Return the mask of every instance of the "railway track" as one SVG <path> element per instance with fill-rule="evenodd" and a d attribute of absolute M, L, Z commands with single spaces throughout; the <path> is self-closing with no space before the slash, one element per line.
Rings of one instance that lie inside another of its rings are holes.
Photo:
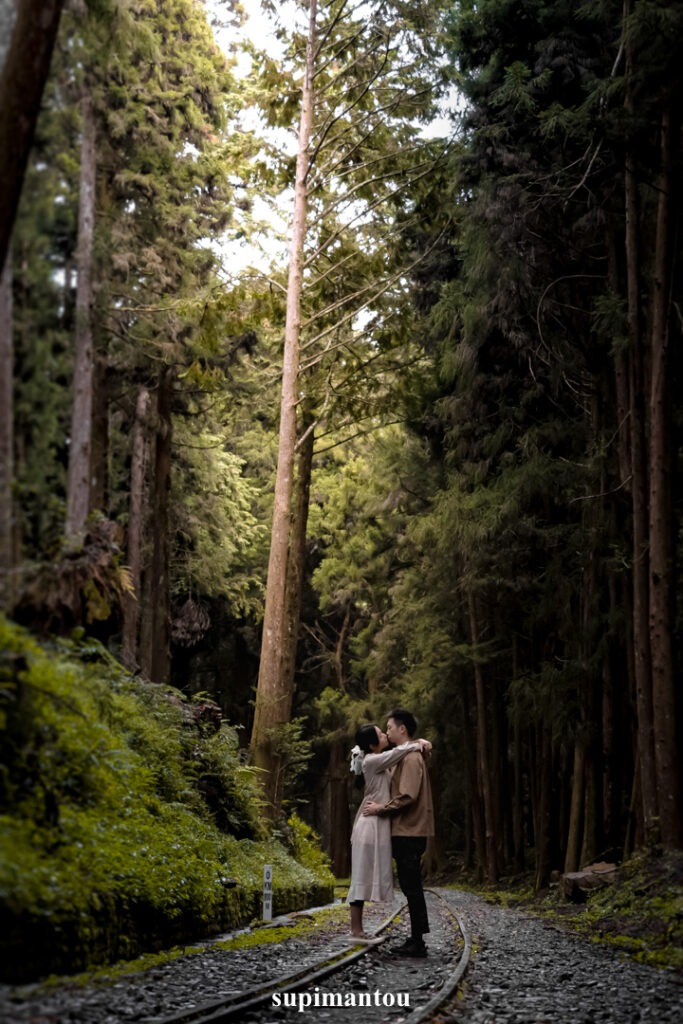
<path fill-rule="evenodd" d="M 424 1024 L 453 996 L 468 964 L 472 941 L 465 923 L 437 890 L 427 889 L 430 919 L 438 925 L 439 944 L 425 960 L 400 960 L 391 956 L 382 945 L 353 945 L 351 939 L 341 948 L 334 948 L 323 958 L 301 970 L 270 980 L 236 994 L 189 1008 L 166 1017 L 147 1018 L 148 1024 L 222 1024 L 229 1021 L 271 1022 L 283 1020 L 307 1011 L 335 1019 L 351 1019 L 358 1011 L 348 1007 L 361 1007 L 364 1024 L 400 1019 L 403 1024 Z M 395 931 L 398 919 L 408 914 L 404 903 L 376 929 L 375 936 L 384 937 Z"/>

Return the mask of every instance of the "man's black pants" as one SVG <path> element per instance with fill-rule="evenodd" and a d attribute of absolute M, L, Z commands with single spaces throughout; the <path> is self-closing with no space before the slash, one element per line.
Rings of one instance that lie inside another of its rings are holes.
<path fill-rule="evenodd" d="M 411 937 L 418 942 L 422 942 L 422 935 L 430 931 L 422 880 L 421 860 L 426 848 L 426 837 L 392 836 L 392 853 L 396 863 L 399 885 L 408 902 L 411 925 Z"/>

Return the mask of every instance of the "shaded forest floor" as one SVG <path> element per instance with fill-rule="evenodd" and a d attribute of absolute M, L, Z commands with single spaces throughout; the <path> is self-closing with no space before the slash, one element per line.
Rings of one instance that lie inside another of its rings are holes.
<path fill-rule="evenodd" d="M 503 880 L 496 889 L 457 881 L 457 888 L 471 888 L 490 902 L 523 909 L 560 928 L 574 930 L 592 941 L 606 943 L 618 948 L 637 961 L 683 974 L 683 851 L 674 851 L 664 854 L 638 854 L 620 865 L 617 881 L 589 894 L 583 903 L 568 902 L 563 896 L 560 883 L 554 883 L 545 891 L 533 893 L 533 875 Z"/>

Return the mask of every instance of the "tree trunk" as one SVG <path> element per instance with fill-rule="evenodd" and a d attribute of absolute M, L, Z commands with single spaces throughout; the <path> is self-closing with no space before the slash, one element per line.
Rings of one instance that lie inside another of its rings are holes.
<path fill-rule="evenodd" d="M 14 453 L 13 405 L 14 364 L 12 297 L 12 261 L 9 252 L 0 279 L 0 610 L 10 614 L 14 605 L 14 510 L 13 503 Z"/>
<path fill-rule="evenodd" d="M 130 671 L 134 671 L 138 664 L 138 630 L 141 598 L 142 548 L 145 502 L 145 487 L 148 446 L 147 436 L 150 405 L 150 395 L 148 389 L 142 386 L 138 396 L 132 441 L 130 495 L 129 504 L 127 558 L 134 594 L 125 593 L 123 604 L 123 644 L 122 657 L 123 663 Z"/>
<path fill-rule="evenodd" d="M 629 354 L 629 404 L 633 529 L 633 642 L 637 716 L 638 748 L 643 827 L 649 842 L 653 837 L 658 815 L 653 733 L 653 720 L 649 626 L 649 545 L 647 515 L 647 471 L 645 445 L 646 431 L 644 400 L 646 369 L 643 347 L 640 306 L 640 280 L 638 234 L 638 198 L 635 154 L 628 150 L 625 161 L 625 241 Z M 628 116 L 634 116 L 634 105 L 628 81 L 633 74 L 633 63 L 630 45 L 626 44 L 626 92 L 625 105 Z M 630 1 L 626 0 L 624 7 L 625 19 L 630 15 Z"/>
<path fill-rule="evenodd" d="M 76 318 L 73 396 L 68 470 L 66 519 L 65 530 L 67 545 L 77 547 L 83 542 L 86 520 L 90 510 L 90 464 L 94 376 L 92 322 L 96 165 L 95 119 L 92 98 L 86 88 L 82 101 L 82 135 L 78 226 Z"/>
<path fill-rule="evenodd" d="M 524 844 L 524 802 L 522 760 L 522 730 L 520 726 L 520 715 L 516 710 L 513 725 L 513 768 L 514 786 L 512 819 L 513 841 L 513 868 L 516 873 L 521 874 L 525 867 Z"/>
<path fill-rule="evenodd" d="M 465 790 L 465 839 L 463 859 L 463 867 L 467 872 L 476 866 L 477 877 L 481 880 L 484 876 L 485 852 L 485 839 L 480 808 L 478 781 L 476 739 L 476 695 L 473 694 L 474 684 L 468 680 L 463 688 L 463 713 L 462 752 L 464 767 L 463 773 Z"/>
<path fill-rule="evenodd" d="M 496 820 L 493 785 L 491 775 L 491 761 L 489 749 L 486 699 L 483 673 L 477 657 L 478 637 L 478 627 L 473 593 L 469 592 L 468 598 L 471 641 L 474 649 L 474 664 L 477 718 L 477 741 L 479 757 L 479 768 L 485 827 L 487 881 L 495 884 L 498 879 Z"/>
<path fill-rule="evenodd" d="M 49 70 L 64 0 L 18 0 L 13 28 L 8 51 L 3 62 L 0 78 L 0 174 L 0 267 L 4 266 L 6 260 L 45 84 Z"/>
<path fill-rule="evenodd" d="M 335 741 L 330 745 L 329 761 L 326 776 L 326 785 L 325 789 L 327 826 L 329 835 L 328 850 L 334 873 L 338 877 L 347 877 L 350 872 L 350 836 L 351 826 L 349 810 L 349 792 L 348 785 L 350 776 L 347 759 L 346 744 L 340 741 Z"/>
<path fill-rule="evenodd" d="M 670 110 L 664 107 L 661 123 L 661 173 L 658 192 L 654 267 L 651 358 L 649 460 L 650 477 L 649 504 L 649 602 L 655 766 L 661 839 L 666 848 L 679 848 L 683 840 L 680 797 L 680 779 L 676 729 L 677 715 L 673 655 L 674 607 L 674 536 L 671 481 L 673 444 L 670 399 L 669 319 L 672 269 L 671 249 L 672 130 Z"/>
<path fill-rule="evenodd" d="M 106 516 L 109 506 L 109 417 L 108 364 L 106 355 L 97 352 L 94 356 L 93 377 L 93 396 L 90 463 L 90 510 L 99 510 Z"/>
<path fill-rule="evenodd" d="M 296 435 L 296 416 L 298 400 L 299 343 L 301 320 L 301 295 L 303 283 L 303 254 L 307 223 L 309 151 L 313 117 L 313 70 L 315 51 L 317 0 L 309 0 L 309 28 L 301 107 L 287 295 L 278 454 L 260 664 L 251 741 L 252 758 L 256 766 L 264 770 L 263 780 L 270 814 L 276 816 L 274 783 L 275 777 L 271 741 L 273 730 L 289 721 L 291 706 L 291 691 L 285 691 L 282 686 L 281 663 L 286 627 L 286 603 L 287 568 Z"/>
<path fill-rule="evenodd" d="M 293 695 L 306 556 L 306 543 L 314 442 L 312 423 L 304 419 L 304 433 L 296 453 L 296 483 L 288 551 L 285 602 L 285 630 L 283 641 L 281 671 L 281 684 L 283 692 Z M 291 698 L 286 720 L 291 716 Z"/>
<path fill-rule="evenodd" d="M 171 480 L 172 446 L 172 393 L 175 368 L 167 366 L 162 370 L 159 382 L 157 400 L 157 423 L 151 503 L 150 530 L 152 547 L 151 562 L 145 579 L 144 594 L 144 610 L 145 620 L 141 638 L 140 662 L 142 674 L 154 682 L 167 683 L 170 677 L 170 592 L 169 569 L 169 496 Z"/>
<path fill-rule="evenodd" d="M 551 869 L 552 771 L 552 748 L 551 729 L 547 724 L 541 723 L 538 730 L 540 742 L 538 801 L 536 847 L 536 865 L 535 888 L 537 892 L 548 887 Z"/>
<path fill-rule="evenodd" d="M 612 644 L 608 644 L 605 663 L 603 671 L 601 730 L 602 741 L 601 756 L 602 775 L 601 796 L 602 817 L 601 830 L 603 845 L 613 849 L 618 845 L 618 818 L 621 781 L 620 763 L 617 755 L 615 739 L 617 735 L 616 720 L 616 687 L 613 673 Z M 610 599 L 610 614 L 614 615 L 614 606 Z M 626 722 L 623 735 L 628 735 Z M 610 584 L 610 598 L 613 588 Z M 628 693 L 626 689 L 624 696 Z"/>
<path fill-rule="evenodd" d="M 569 827 L 564 867 L 564 873 L 578 871 L 580 864 L 580 851 L 582 847 L 583 831 L 583 814 L 585 781 L 584 776 L 584 754 L 583 745 L 577 736 L 574 747 L 574 756 L 572 782 L 572 790 Z"/>

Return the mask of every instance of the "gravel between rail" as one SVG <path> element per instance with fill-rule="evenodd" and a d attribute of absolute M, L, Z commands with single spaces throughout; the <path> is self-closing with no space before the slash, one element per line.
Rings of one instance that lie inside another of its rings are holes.
<path fill-rule="evenodd" d="M 440 1019 L 467 1024 L 634 1024 L 639 1021 L 654 1024 L 679 1024 L 683 1019 L 683 977 L 629 960 L 613 948 L 596 944 L 518 910 L 492 906 L 474 894 L 447 890 L 443 893 L 468 922 L 472 933 L 474 950 L 462 995 Z"/>
<path fill-rule="evenodd" d="M 458 890 L 438 890 L 469 925 L 475 947 L 462 991 L 435 1020 L 472 1024 L 625 1024 L 636 1022 L 679 1024 L 683 1017 L 683 986 L 681 976 L 628 961 L 611 949 L 564 932 L 521 911 L 489 905 L 478 896 Z M 346 924 L 339 921 L 320 926 L 302 938 L 291 938 L 277 944 L 225 951 L 208 944 L 201 951 L 134 975 L 77 986 L 65 979 L 48 990 L 35 986 L 15 990 L 0 986 L 0 1019 L 7 1024 L 114 1024 L 118 1022 L 150 1022 L 162 1016 L 245 989 L 269 977 L 278 977 L 319 959 L 326 950 L 345 948 Z M 385 952 L 373 951 L 359 962 L 357 985 L 382 992 L 396 990 L 396 965 L 389 963 Z M 423 961 L 404 961 L 400 983 L 417 996 L 426 973 Z M 276 1019 L 306 1022 L 327 1017 L 326 1012 L 312 1007 L 303 1013 L 293 1008 Z M 367 906 L 367 927 L 375 929 L 389 914 L 388 906 Z M 441 959 L 446 938 L 436 930 L 427 938 L 433 960 Z M 365 1020 L 364 1009 L 348 1009 L 348 1021 Z M 398 1024 L 402 1016 L 396 1010 L 386 1018 Z M 403 902 L 397 893 L 394 907 Z"/>

